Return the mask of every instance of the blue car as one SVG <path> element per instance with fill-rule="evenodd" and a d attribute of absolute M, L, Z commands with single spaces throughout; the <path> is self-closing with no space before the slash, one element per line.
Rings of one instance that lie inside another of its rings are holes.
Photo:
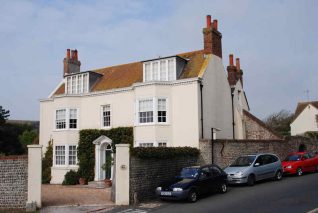
<path fill-rule="evenodd" d="M 216 165 L 212 164 L 213 165 L 199 166 L 195 166 L 183 168 L 179 176 L 178 176 L 173 179 L 162 184 L 156 188 L 156 194 L 160 199 L 165 200 L 187 200 L 190 202 L 196 202 L 200 195 L 206 194 L 217 191 L 224 194 L 227 190 L 227 175 L 221 168 Z"/>

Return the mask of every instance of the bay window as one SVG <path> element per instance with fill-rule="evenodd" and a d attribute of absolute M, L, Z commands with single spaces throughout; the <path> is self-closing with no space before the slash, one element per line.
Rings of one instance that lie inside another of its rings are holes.
<path fill-rule="evenodd" d="M 137 111 L 136 115 L 137 117 L 136 119 L 137 123 L 141 124 L 145 124 L 150 123 L 150 124 L 155 123 L 167 123 L 167 99 L 165 98 L 151 98 L 147 99 L 142 99 L 137 101 Z"/>

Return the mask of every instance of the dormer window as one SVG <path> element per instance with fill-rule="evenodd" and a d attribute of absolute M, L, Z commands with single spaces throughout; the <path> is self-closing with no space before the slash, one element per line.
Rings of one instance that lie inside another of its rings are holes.
<path fill-rule="evenodd" d="M 144 70 L 143 75 L 144 82 L 155 81 L 173 81 L 177 79 L 176 64 L 176 57 L 171 57 L 173 58 L 168 58 L 150 61 L 144 62 L 143 69 Z"/>
<path fill-rule="evenodd" d="M 90 92 L 88 91 L 89 85 L 88 87 L 89 81 L 88 82 L 89 77 L 89 73 L 85 73 L 81 74 L 78 74 L 66 77 L 66 94 L 78 94 Z"/>

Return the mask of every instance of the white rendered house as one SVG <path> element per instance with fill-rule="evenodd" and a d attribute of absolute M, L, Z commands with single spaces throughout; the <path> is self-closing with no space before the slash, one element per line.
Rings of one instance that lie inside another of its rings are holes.
<path fill-rule="evenodd" d="M 65 173 L 71 169 L 77 169 L 77 162 L 76 149 L 79 138 L 79 129 L 108 129 L 118 127 L 133 127 L 134 135 L 134 146 L 182 146 L 199 147 L 199 139 L 211 139 L 211 133 L 213 128 L 216 138 L 225 139 L 244 138 L 242 119 L 243 110 L 249 110 L 242 82 L 242 72 L 239 65 L 239 59 L 233 66 L 233 56 L 230 56 L 230 63 L 227 76 L 222 61 L 221 33 L 218 31 L 217 20 L 211 21 L 211 17 L 207 15 L 207 26 L 203 29 L 204 41 L 204 49 L 165 57 L 81 72 L 77 50 L 67 50 L 67 54 L 64 60 L 64 77 L 49 97 L 40 101 L 40 143 L 45 151 L 49 140 L 53 138 L 53 162 L 51 183 L 62 183 Z M 95 180 L 103 180 L 105 176 L 100 169 L 106 158 L 104 153 L 111 148 L 111 139 L 104 136 L 91 142 L 96 145 L 95 174 Z"/>
<path fill-rule="evenodd" d="M 292 136 L 297 135 L 301 135 L 308 131 L 318 131 L 318 101 L 313 101 L 311 102 L 299 102 L 295 111 L 294 119 L 290 125 L 291 129 L 291 134 Z"/>

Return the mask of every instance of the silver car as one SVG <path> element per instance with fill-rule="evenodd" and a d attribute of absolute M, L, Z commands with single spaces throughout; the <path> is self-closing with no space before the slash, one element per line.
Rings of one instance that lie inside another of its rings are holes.
<path fill-rule="evenodd" d="M 233 184 L 239 184 L 246 183 L 251 186 L 253 186 L 255 182 L 261 180 L 271 178 L 278 180 L 282 179 L 283 170 L 280 159 L 276 155 L 272 154 L 257 154 L 253 155 L 249 155 L 241 156 L 234 161 L 231 165 L 224 169 L 228 176 L 228 183 Z"/>

